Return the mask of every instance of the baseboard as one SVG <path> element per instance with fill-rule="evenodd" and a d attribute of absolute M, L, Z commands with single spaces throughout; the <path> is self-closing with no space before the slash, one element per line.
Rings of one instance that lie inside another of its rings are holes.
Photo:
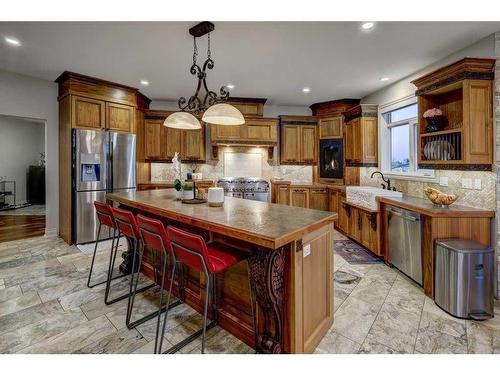
<path fill-rule="evenodd" d="M 58 234 L 57 228 L 50 228 L 52 229 L 46 228 L 45 231 L 45 237 L 48 238 L 55 238 L 59 235 Z"/>

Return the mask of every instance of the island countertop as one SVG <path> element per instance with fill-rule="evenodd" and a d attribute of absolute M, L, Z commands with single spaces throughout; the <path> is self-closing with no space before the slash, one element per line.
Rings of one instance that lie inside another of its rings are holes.
<path fill-rule="evenodd" d="M 338 217 L 336 213 L 269 203 L 229 197 L 225 197 L 225 201 L 223 207 L 211 207 L 206 204 L 185 204 L 175 200 L 175 195 L 172 189 L 120 192 L 105 195 L 108 199 L 133 208 L 144 210 L 182 222 L 200 227 L 221 234 L 231 233 L 246 241 L 269 248 L 276 249 L 313 231 L 329 222 L 333 222 Z"/>

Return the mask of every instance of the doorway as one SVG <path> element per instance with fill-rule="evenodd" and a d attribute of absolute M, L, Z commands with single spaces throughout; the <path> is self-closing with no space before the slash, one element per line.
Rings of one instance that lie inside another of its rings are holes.
<path fill-rule="evenodd" d="M 34 119 L 0 115 L 0 242 L 8 241 L 43 235 L 45 231 L 46 214 L 45 167 L 46 144 L 45 139 L 45 121 Z"/>

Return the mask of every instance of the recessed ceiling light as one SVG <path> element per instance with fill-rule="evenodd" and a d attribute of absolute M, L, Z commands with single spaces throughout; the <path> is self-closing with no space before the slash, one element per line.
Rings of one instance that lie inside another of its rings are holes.
<path fill-rule="evenodd" d="M 387 81 L 390 79 L 387 77 L 384 77 L 380 78 L 380 81 Z"/>
<path fill-rule="evenodd" d="M 13 37 L 5 37 L 5 42 L 6 42 L 11 45 L 16 46 L 20 46 L 21 44 L 21 42 L 17 39 Z"/>
<path fill-rule="evenodd" d="M 226 85 L 227 88 L 231 90 L 235 88 L 234 84 L 229 83 L 229 84 Z"/>
<path fill-rule="evenodd" d="M 303 93 L 310 93 L 311 91 L 312 90 L 308 87 L 304 87 L 302 90 Z"/>
<path fill-rule="evenodd" d="M 373 22 L 366 22 L 362 24 L 361 27 L 364 30 L 368 30 L 372 29 L 375 25 L 375 23 Z"/>
<path fill-rule="evenodd" d="M 145 80 L 142 80 L 140 81 L 141 85 L 148 86 L 149 85 L 149 81 Z"/>

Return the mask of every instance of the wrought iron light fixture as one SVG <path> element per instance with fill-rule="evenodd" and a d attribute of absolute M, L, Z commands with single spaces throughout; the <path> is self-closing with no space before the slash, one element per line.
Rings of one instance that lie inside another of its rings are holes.
<path fill-rule="evenodd" d="M 221 86 L 219 96 L 208 88 L 206 80 L 207 76 L 207 70 L 211 70 L 214 66 L 214 62 L 211 57 L 210 40 L 210 32 L 214 30 L 214 24 L 205 20 L 191 28 L 189 32 L 193 37 L 194 44 L 193 55 L 193 63 L 190 69 L 191 74 L 197 76 L 198 82 L 195 94 L 188 99 L 182 97 L 178 100 L 178 104 L 180 111 L 172 114 L 165 119 L 164 126 L 181 129 L 198 129 L 202 127 L 197 117 L 203 113 L 202 120 L 207 123 L 219 125 L 241 125 L 245 123 L 242 113 L 235 107 L 224 102 L 229 98 L 229 89 L 225 86 Z M 208 43 L 207 57 L 202 66 L 198 65 L 197 59 L 198 55 L 197 38 L 207 34 Z"/>

